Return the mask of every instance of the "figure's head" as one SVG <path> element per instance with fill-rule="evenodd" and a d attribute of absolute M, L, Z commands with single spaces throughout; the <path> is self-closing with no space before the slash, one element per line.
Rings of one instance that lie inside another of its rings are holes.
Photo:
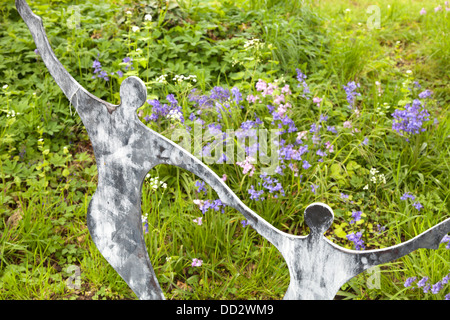
<path fill-rule="evenodd" d="M 310 205 L 305 209 L 305 221 L 309 228 L 312 234 L 319 234 L 321 235 L 327 231 L 333 222 L 334 216 L 332 209 L 328 205 L 321 203 L 314 203 Z"/>
<path fill-rule="evenodd" d="M 147 90 L 145 85 L 143 81 L 137 77 L 133 76 L 130 76 L 123 81 L 120 88 L 121 106 L 125 108 L 130 109 L 134 112 L 144 104 L 147 98 Z"/>

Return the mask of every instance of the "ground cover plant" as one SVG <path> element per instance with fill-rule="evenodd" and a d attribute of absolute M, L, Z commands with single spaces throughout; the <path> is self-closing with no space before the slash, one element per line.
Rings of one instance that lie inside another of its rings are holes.
<path fill-rule="evenodd" d="M 208 164 L 250 208 L 281 230 L 295 235 L 308 235 L 302 212 L 311 202 L 320 201 L 331 205 L 336 217 L 326 237 L 344 247 L 357 250 L 384 248 L 407 240 L 448 218 L 449 177 L 449 39 L 449 3 L 442 1 L 332 1 L 138 1 L 29 1 L 30 6 L 42 19 L 56 56 L 79 83 L 100 98 L 118 105 L 120 83 L 130 75 L 139 76 L 148 86 L 148 102 L 137 112 L 143 124 L 175 141 L 179 132 L 202 131 L 203 141 L 178 141 Z M 85 219 L 87 207 L 96 186 L 97 168 L 90 143 L 81 121 L 45 68 L 28 30 L 10 1 L 0 3 L 0 56 L 0 176 L 0 298 L 5 299 L 137 299 L 130 289 L 98 252 L 90 238 Z M 144 183 L 142 199 L 143 227 L 149 255 L 167 299 L 282 299 L 290 281 L 286 264 L 276 249 L 249 227 L 241 214 L 223 205 L 210 187 L 192 174 L 177 168 L 160 165 L 150 171 Z M 335 299 L 450 299 L 450 237 L 446 236 L 438 250 L 423 249 L 355 277 L 342 287 Z M 263 141 L 254 138 L 263 129 L 276 133 L 268 144 L 272 152 L 261 156 Z M 221 154 L 209 135 L 238 147 L 231 153 Z M 271 175 L 263 173 L 273 163 Z"/>

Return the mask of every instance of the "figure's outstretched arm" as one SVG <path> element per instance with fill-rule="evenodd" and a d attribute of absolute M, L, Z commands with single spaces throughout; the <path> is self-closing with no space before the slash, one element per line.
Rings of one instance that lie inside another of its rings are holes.
<path fill-rule="evenodd" d="M 57 58 L 54 53 L 47 38 L 42 20 L 38 15 L 34 14 L 25 0 L 15 0 L 16 7 L 20 15 L 27 25 L 32 35 L 37 48 L 42 59 L 50 73 L 58 85 L 69 100 L 75 107 L 80 116 L 83 116 L 78 109 L 77 100 L 81 97 L 78 95 L 86 95 L 102 104 L 111 112 L 117 107 L 94 96 L 87 91 L 70 75 Z"/>
<path fill-rule="evenodd" d="M 343 249 L 343 248 L 331 243 L 335 248 L 354 256 L 355 261 L 359 266 L 363 268 L 362 271 L 374 266 L 386 263 L 400 258 L 420 248 L 438 249 L 443 237 L 450 232 L 450 218 L 440 223 L 417 236 L 403 243 L 393 246 L 381 249 L 361 251 Z"/>
<path fill-rule="evenodd" d="M 157 162 L 180 167 L 196 175 L 210 186 L 218 195 L 222 203 L 235 209 L 241 213 L 248 221 L 250 225 L 261 235 L 278 248 L 282 243 L 283 235 L 291 236 L 277 229 L 245 205 L 236 195 L 215 172 L 189 152 L 184 149 L 172 141 L 161 135 L 151 130 L 139 121 L 142 125 L 142 129 L 146 132 L 142 136 L 148 150 L 161 150 L 161 152 L 156 153 L 158 158 Z"/>

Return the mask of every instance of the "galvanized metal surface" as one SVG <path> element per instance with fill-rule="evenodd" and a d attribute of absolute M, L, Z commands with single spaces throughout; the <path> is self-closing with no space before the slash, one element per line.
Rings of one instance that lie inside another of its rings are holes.
<path fill-rule="evenodd" d="M 146 101 L 147 91 L 144 83 L 138 77 L 129 77 L 122 82 L 120 89 L 121 105 L 113 105 L 94 96 L 83 88 L 64 68 L 54 54 L 49 43 L 40 17 L 34 14 L 24 0 L 16 0 L 17 9 L 29 28 L 41 56 L 50 73 L 78 113 L 86 129 L 93 146 L 98 169 L 98 186 L 88 207 L 87 224 L 93 240 L 100 252 L 121 276 L 140 299 L 165 299 L 149 259 L 143 235 L 141 215 L 141 200 L 142 184 L 147 173 L 158 164 L 174 165 L 192 172 L 211 186 L 217 193 L 224 204 L 236 209 L 245 216 L 251 226 L 278 249 L 286 261 L 290 272 L 290 283 L 284 299 L 333 299 L 340 287 L 353 277 L 371 267 L 397 259 L 419 248 L 437 249 L 441 240 L 450 230 L 450 218 L 407 242 L 384 249 L 362 251 L 348 250 L 333 243 L 323 236 L 334 220 L 332 209 L 323 203 L 314 203 L 305 209 L 305 220 L 310 229 L 309 236 L 295 236 L 280 231 L 247 207 L 215 173 L 194 156 L 163 136 L 146 127 L 138 118 L 136 112 Z"/>

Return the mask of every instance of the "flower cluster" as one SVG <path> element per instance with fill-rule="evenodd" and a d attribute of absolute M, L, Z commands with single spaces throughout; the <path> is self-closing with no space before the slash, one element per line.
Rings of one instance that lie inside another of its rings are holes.
<path fill-rule="evenodd" d="M 406 104 L 404 110 L 398 109 L 392 114 L 394 120 L 392 125 L 392 129 L 398 132 L 400 135 L 405 136 L 417 134 L 426 130 L 423 126 L 425 122 L 430 120 L 430 115 L 428 111 L 423 107 L 421 101 L 415 98 L 412 104 Z"/>
<path fill-rule="evenodd" d="M 254 48 L 259 49 L 263 44 L 260 39 L 255 38 L 253 39 L 247 40 L 244 44 L 244 49 L 246 50 Z"/>
<path fill-rule="evenodd" d="M 166 104 L 162 104 L 158 99 L 149 100 L 147 101 L 152 107 L 152 114 L 144 118 L 147 122 L 151 121 L 155 122 L 162 118 L 168 118 L 177 120 L 184 124 L 184 117 L 182 112 L 182 108 L 178 105 L 178 101 L 175 98 L 173 94 L 170 94 L 165 97 L 170 103 L 170 105 Z"/>
<path fill-rule="evenodd" d="M 249 177 L 253 175 L 255 171 L 255 167 L 253 163 L 255 162 L 255 159 L 253 157 L 249 156 L 247 156 L 245 160 L 240 162 L 236 162 L 236 164 L 243 168 L 243 174 L 245 174 L 249 173 Z"/>
<path fill-rule="evenodd" d="M 353 218 L 350 222 L 350 224 L 353 224 L 360 220 L 361 220 L 362 211 L 353 211 L 352 214 L 352 218 Z"/>
<path fill-rule="evenodd" d="M 175 81 L 179 83 L 184 81 L 187 80 L 187 81 L 192 80 L 194 82 L 198 81 L 197 80 L 197 76 L 195 75 L 183 76 L 185 75 L 176 75 L 173 77 L 173 81 Z"/>
<path fill-rule="evenodd" d="M 222 213 L 224 213 L 224 208 L 226 205 L 222 203 L 220 199 L 214 200 L 213 201 L 207 200 L 199 200 L 197 199 L 193 201 L 194 203 L 195 204 L 199 206 L 199 208 L 202 212 L 204 215 L 209 209 L 213 209 L 214 211 L 218 211 L 221 209 Z"/>
<path fill-rule="evenodd" d="M 361 239 L 362 237 L 362 232 L 357 232 L 356 234 L 354 233 L 350 234 L 346 236 L 348 240 L 352 241 L 354 243 L 356 251 L 357 250 L 361 250 L 365 248 L 364 243 L 365 242 Z"/>
<path fill-rule="evenodd" d="M 310 98 L 305 95 L 310 94 L 310 92 L 309 87 L 305 80 L 306 80 L 307 76 L 304 74 L 303 74 L 301 70 L 297 68 L 296 70 L 297 74 L 297 79 L 299 82 L 298 87 L 302 86 L 303 88 L 303 94 L 302 96 L 307 99 L 309 99 Z"/>
<path fill-rule="evenodd" d="M 193 267 L 198 267 L 202 266 L 203 260 L 202 260 L 195 258 L 194 258 L 191 265 Z"/>
<path fill-rule="evenodd" d="M 195 183 L 195 187 L 197 187 L 197 188 L 196 192 L 199 193 L 203 192 L 206 196 L 207 192 L 207 190 L 205 184 L 205 182 L 201 181 L 196 181 Z"/>
<path fill-rule="evenodd" d="M 109 81 L 108 73 L 102 69 L 102 65 L 101 64 L 98 60 L 94 60 L 92 67 L 93 69 L 94 67 L 94 76 L 92 76 L 92 79 L 99 78 L 101 78 L 105 80 L 105 81 Z"/>
<path fill-rule="evenodd" d="M 405 193 L 404 193 L 400 199 L 400 200 L 404 201 L 408 199 L 408 198 L 412 200 L 413 201 L 415 200 L 415 196 L 410 193 L 411 192 L 407 192 Z M 413 205 L 419 212 L 423 207 L 423 206 L 419 201 L 415 201 L 413 204 Z"/>
<path fill-rule="evenodd" d="M 260 196 L 264 194 L 264 190 L 258 190 L 260 191 L 255 190 L 255 189 L 253 185 L 251 185 L 249 190 L 248 191 L 249 195 L 250 193 L 250 199 L 253 200 L 257 201 L 264 200 L 264 199 L 265 198 Z"/>
<path fill-rule="evenodd" d="M 450 280 L 450 273 L 445 276 L 439 281 L 433 284 L 429 283 L 429 277 L 426 276 L 417 282 L 417 287 L 422 289 L 424 293 L 427 293 L 431 291 L 432 294 L 438 294 Z M 417 277 L 409 277 L 411 278 L 407 278 L 404 284 L 405 289 L 406 288 L 411 287 L 412 289 L 415 287 L 412 287 L 414 283 L 417 279 Z M 450 300 L 450 294 L 447 294 L 445 297 L 446 300 Z"/>
<path fill-rule="evenodd" d="M 159 180 L 159 177 L 153 177 L 151 178 L 150 174 L 147 174 L 146 177 L 147 179 L 150 178 L 149 183 L 151 188 L 155 190 L 159 187 L 161 186 L 163 189 L 167 188 L 167 184 Z"/>
<path fill-rule="evenodd" d="M 360 93 L 356 92 L 356 89 L 360 87 L 360 84 L 353 81 L 348 83 L 347 82 L 347 86 L 344 85 L 343 87 L 345 91 L 347 96 L 346 98 L 348 103 L 349 103 L 348 107 L 349 109 L 353 109 L 355 102 L 355 97 L 361 95 Z"/>
<path fill-rule="evenodd" d="M 379 171 L 375 168 L 371 168 L 369 172 L 370 172 L 371 178 L 370 176 L 370 181 L 374 183 L 381 182 L 384 184 L 386 184 L 386 179 L 384 175 L 385 174 L 377 174 Z"/>

